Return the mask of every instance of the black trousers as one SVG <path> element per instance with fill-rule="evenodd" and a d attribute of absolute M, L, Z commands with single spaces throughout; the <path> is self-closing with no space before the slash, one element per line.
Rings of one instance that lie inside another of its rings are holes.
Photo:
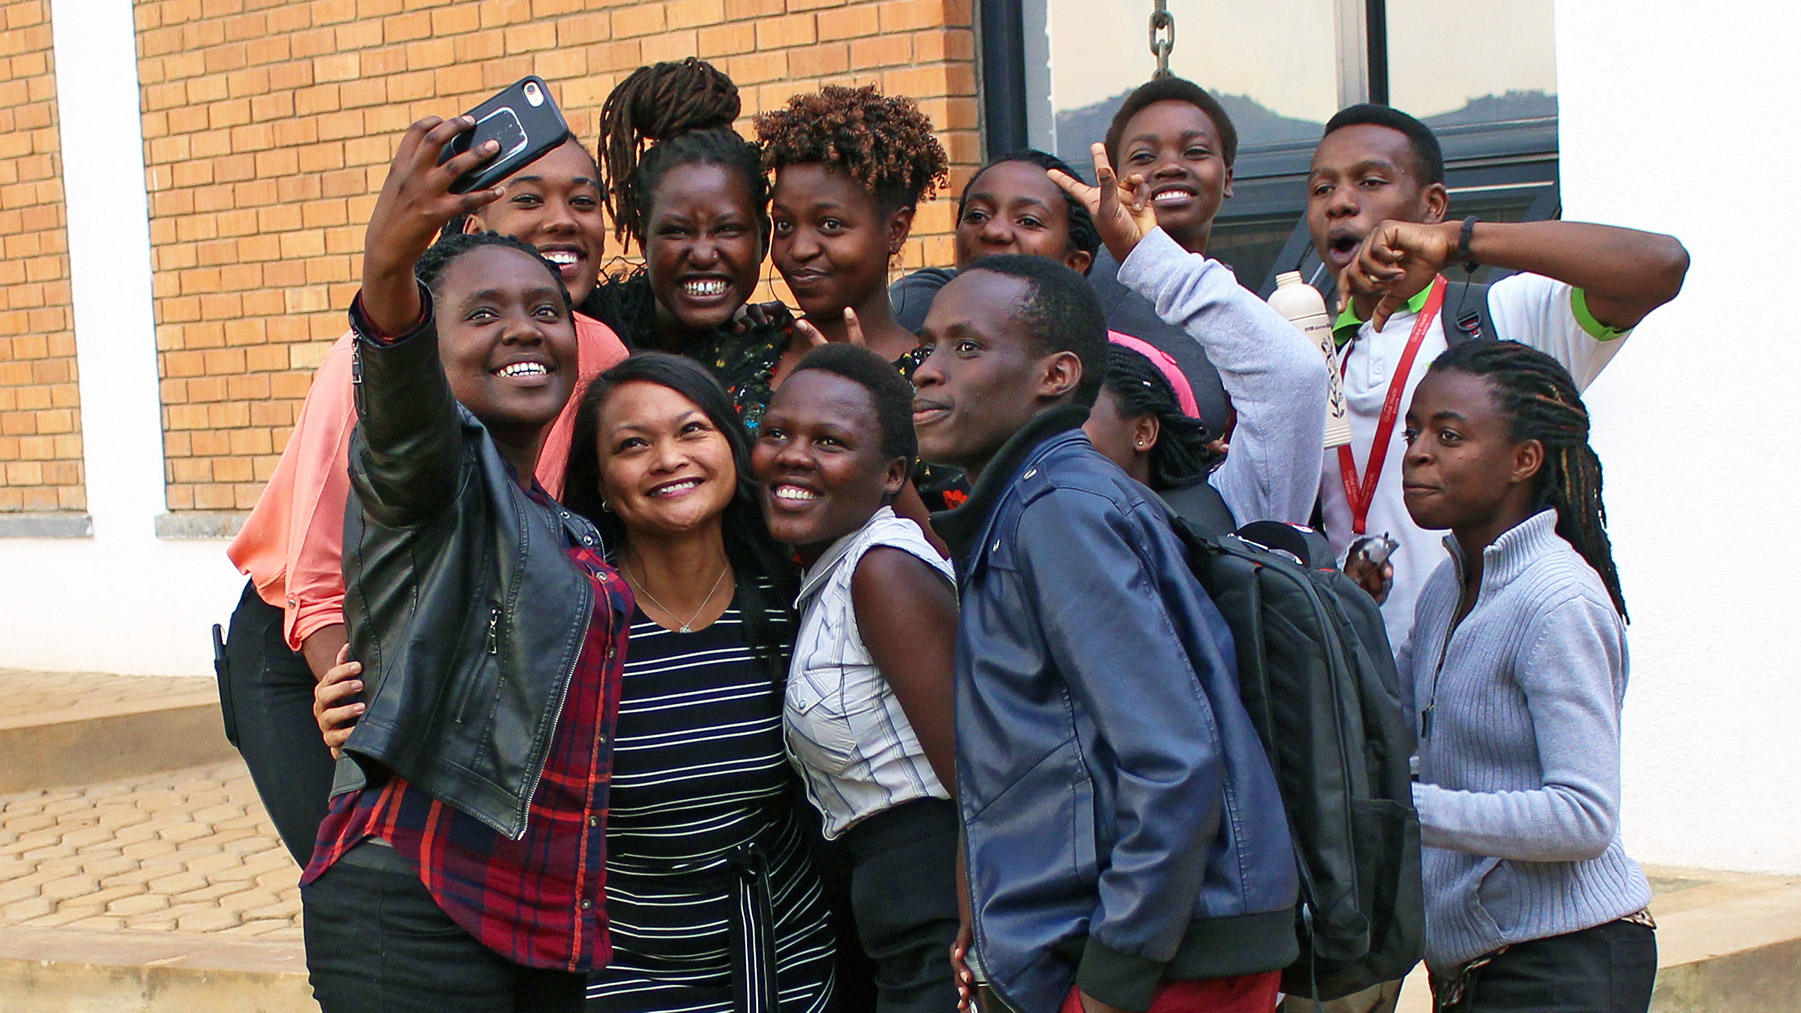
<path fill-rule="evenodd" d="M 525 967 L 504 959 L 461 928 L 438 906 L 409 862 L 386 847 L 365 843 L 353 849 L 302 891 L 306 956 L 314 995 L 325 1013 L 577 1013 L 583 1008 L 586 974 Z"/>
<path fill-rule="evenodd" d="M 1443 1013 L 1643 1013 L 1649 1009 L 1657 965 L 1656 933 L 1650 926 L 1615 920 L 1597 927 L 1511 946 L 1489 962 L 1466 973 L 1460 1000 L 1436 1007 Z"/>
<path fill-rule="evenodd" d="M 302 656 L 287 647 L 283 632 L 283 611 L 264 602 L 249 582 L 231 619 L 225 650 L 227 663 L 219 674 L 221 700 L 227 736 L 243 756 L 258 793 L 282 841 L 302 868 L 309 863 L 319 826 L 327 811 L 334 764 L 312 714 L 314 679 Z"/>
<path fill-rule="evenodd" d="M 942 1013 L 956 1009 L 957 995 L 948 955 L 958 928 L 955 874 L 958 831 L 956 805 L 948 800 L 918 799 L 869 817 L 833 841 L 819 841 L 816 847 L 817 864 L 839 936 L 835 1008 L 846 1013 Z"/>

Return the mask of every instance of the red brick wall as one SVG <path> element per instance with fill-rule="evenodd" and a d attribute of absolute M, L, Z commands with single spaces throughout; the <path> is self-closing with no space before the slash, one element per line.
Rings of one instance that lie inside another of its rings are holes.
<path fill-rule="evenodd" d="M 498 0 L 437 4 L 415 0 L 138 0 L 136 6 L 170 509 L 247 510 L 276 461 L 319 355 L 344 328 L 344 309 L 355 290 L 363 228 L 399 132 L 418 115 L 459 111 L 529 72 L 549 80 L 574 130 L 591 142 L 597 113 L 612 86 L 641 64 L 696 55 L 720 65 L 745 93 L 746 117 L 823 83 L 877 83 L 886 91 L 915 97 L 938 126 L 962 180 L 979 157 L 971 0 Z M 948 263 L 952 208 L 944 203 L 923 207 L 904 264 Z"/>
<path fill-rule="evenodd" d="M 75 510 L 85 509 L 76 369 L 49 10 L 46 0 L 0 3 L 0 512 Z"/>

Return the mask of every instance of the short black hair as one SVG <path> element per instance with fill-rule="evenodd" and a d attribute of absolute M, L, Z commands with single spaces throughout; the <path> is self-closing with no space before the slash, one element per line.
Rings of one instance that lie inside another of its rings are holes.
<path fill-rule="evenodd" d="M 909 97 L 883 95 L 873 84 L 856 87 L 825 85 L 818 92 L 792 95 L 783 108 L 758 114 L 755 120 L 765 168 L 773 173 L 788 165 L 819 163 L 844 172 L 870 193 L 879 211 L 885 215 L 930 199 L 947 183 L 948 156 L 935 135 L 932 122 Z"/>
<path fill-rule="evenodd" d="M 1046 257 L 1020 254 L 1007 254 L 981 258 L 970 265 L 968 271 L 988 271 L 1025 281 L 1029 292 L 1016 308 L 1031 338 L 1044 355 L 1067 351 L 1075 353 L 1082 364 L 1082 378 L 1074 393 L 1075 402 L 1091 408 L 1105 378 L 1108 360 L 1107 324 L 1100 301 L 1084 277 L 1061 263 Z"/>
<path fill-rule="evenodd" d="M 1147 106 L 1162 101 L 1180 101 L 1196 106 L 1212 121 L 1218 133 L 1222 159 L 1229 170 L 1234 165 L 1238 143 L 1236 129 L 1225 109 L 1210 93 L 1188 80 L 1175 77 L 1153 78 L 1132 92 L 1115 114 L 1106 133 L 1104 143 L 1109 160 L 1117 169 L 1119 165 L 1119 149 L 1127 123 Z"/>
<path fill-rule="evenodd" d="M 1416 161 L 1416 168 L 1425 184 L 1444 184 L 1444 164 L 1441 146 L 1432 130 L 1413 116 L 1388 106 L 1374 103 L 1360 103 L 1342 109 L 1328 121 L 1322 134 L 1322 138 L 1342 128 L 1359 125 L 1374 125 L 1394 130 L 1406 136 Z"/>
<path fill-rule="evenodd" d="M 894 365 L 866 347 L 848 344 L 829 343 L 810 350 L 792 370 L 790 376 L 809 370 L 828 372 L 857 384 L 867 391 L 874 407 L 881 436 L 881 451 L 886 458 L 905 458 L 910 466 L 918 454 L 917 437 L 912 420 L 913 385 L 899 373 Z"/>
<path fill-rule="evenodd" d="M 988 161 L 971 176 L 958 200 L 957 219 L 961 221 L 965 205 L 977 180 L 990 169 L 1003 163 L 1016 162 L 1027 163 L 1046 170 L 1057 170 L 1079 181 L 1086 182 L 1083 176 L 1058 157 L 1037 149 L 1023 149 Z M 1097 252 L 1102 242 L 1098 229 L 1085 205 L 1067 193 L 1062 192 L 1068 211 L 1068 240 L 1070 247 L 1093 255 Z"/>
<path fill-rule="evenodd" d="M 484 247 L 498 247 L 514 249 L 524 253 L 541 263 L 554 281 L 562 297 L 566 311 L 572 311 L 573 305 L 558 267 L 545 259 L 533 245 L 513 237 L 494 232 L 479 232 L 469 233 L 445 231 L 414 263 L 414 276 L 429 289 L 435 298 L 441 297 L 441 280 L 450 264 L 472 250 Z"/>

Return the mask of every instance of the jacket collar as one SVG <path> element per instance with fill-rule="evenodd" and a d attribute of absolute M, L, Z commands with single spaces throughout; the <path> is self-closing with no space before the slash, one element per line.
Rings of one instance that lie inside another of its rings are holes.
<path fill-rule="evenodd" d="M 1482 551 L 1483 572 L 1478 597 L 1485 597 L 1510 582 L 1539 558 L 1568 545 L 1555 531 L 1559 516 L 1556 509 L 1547 507 L 1502 534 Z M 1453 536 L 1447 535 L 1444 542 L 1454 558 L 1460 580 L 1467 571 L 1467 562 L 1460 544 Z"/>
<path fill-rule="evenodd" d="M 983 470 L 964 503 L 955 508 L 932 514 L 933 529 L 951 547 L 954 558 L 963 559 L 985 536 L 985 530 L 995 508 L 1018 474 L 1037 454 L 1041 446 L 1059 435 L 1081 427 L 1089 415 L 1089 408 L 1076 404 L 1061 404 L 1039 412 L 1004 444 Z"/>

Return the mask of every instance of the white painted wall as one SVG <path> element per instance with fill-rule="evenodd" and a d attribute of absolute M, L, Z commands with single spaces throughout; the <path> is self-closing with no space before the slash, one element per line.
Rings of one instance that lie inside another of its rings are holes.
<path fill-rule="evenodd" d="M 1794 256 L 1801 231 L 1795 184 L 1801 153 L 1794 103 L 1801 90 L 1801 4 L 1744 0 L 1700 5 L 1684 0 L 1558 0 L 1556 7 L 1564 217 L 1636 226 L 1676 234 L 1691 252 L 1692 268 L 1680 299 L 1650 316 L 1588 395 L 1606 475 L 1606 499 L 1628 607 L 1633 668 L 1626 709 L 1626 845 L 1642 861 L 1756 871 L 1801 872 L 1801 587 L 1793 577 L 1795 516 L 1801 505 L 1801 451 L 1796 447 L 1801 301 Z"/>
<path fill-rule="evenodd" d="M 170 542 L 155 537 L 154 518 L 165 512 L 164 467 L 152 298 L 150 248 L 132 6 L 129 0 L 59 0 L 51 5 L 56 71 L 87 493 L 94 534 L 91 539 L 0 540 L 0 666 L 140 674 L 203 674 L 210 671 L 208 625 L 228 617 L 243 581 L 223 555 L 224 542 Z"/>

